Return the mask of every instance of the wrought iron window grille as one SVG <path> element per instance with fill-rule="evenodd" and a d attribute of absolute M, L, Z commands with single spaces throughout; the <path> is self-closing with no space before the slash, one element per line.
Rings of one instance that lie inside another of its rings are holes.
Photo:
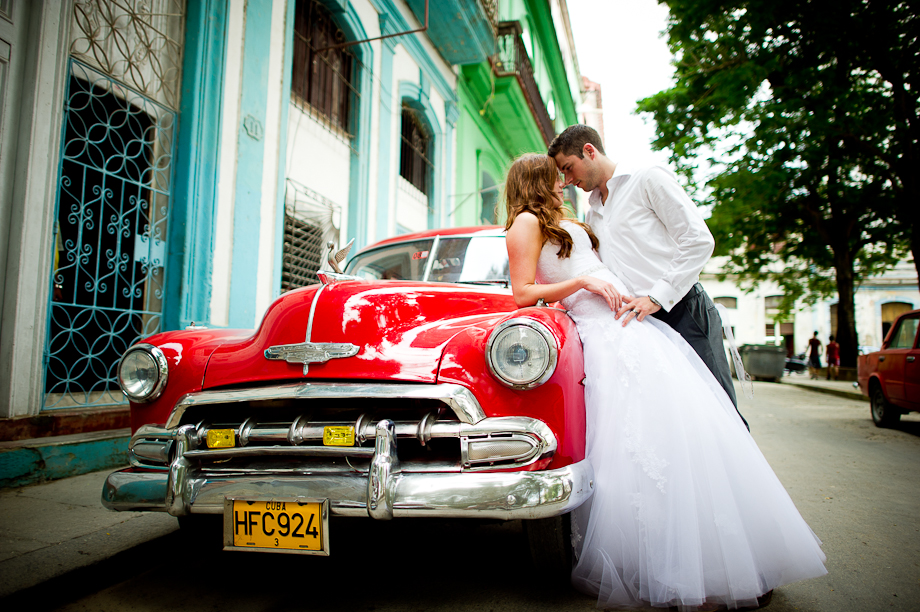
<path fill-rule="evenodd" d="M 74 0 L 72 37 L 70 49 L 71 55 L 149 98 L 174 110 L 178 109 L 181 81 L 182 41 L 184 34 L 185 0 Z"/>
<path fill-rule="evenodd" d="M 428 187 L 433 169 L 433 164 L 430 158 L 431 139 L 426 128 L 417 116 L 417 111 L 407 106 L 403 106 L 402 115 L 401 140 L 400 175 L 425 195 L 429 195 Z"/>
<path fill-rule="evenodd" d="M 334 127 L 340 129 L 350 138 L 355 134 L 355 112 L 361 94 L 356 85 L 359 71 L 364 69 L 350 48 L 335 48 L 329 46 L 346 41 L 346 34 L 338 27 L 329 11 L 320 3 L 315 0 L 298 0 L 295 10 L 294 43 L 292 75 L 292 99 L 299 108 L 308 112 L 313 110 Z"/>
<path fill-rule="evenodd" d="M 341 207 L 313 190 L 291 179 L 287 179 L 285 191 L 285 213 L 281 284 L 281 292 L 320 282 L 316 272 L 322 268 L 328 250 L 326 245 L 329 240 L 339 244 L 339 232 Z"/>
<path fill-rule="evenodd" d="M 116 368 L 122 353 L 137 340 L 160 331 L 165 287 L 166 253 L 177 118 L 179 104 L 186 0 L 74 0 L 62 135 L 59 193 L 56 207 L 52 281 L 45 352 L 45 409 L 123 404 L 127 402 L 116 383 Z"/>
<path fill-rule="evenodd" d="M 119 404 L 126 401 L 117 387 L 116 368 L 122 353 L 139 339 L 160 331 L 165 282 L 166 251 L 177 114 L 74 59 L 69 64 L 70 77 L 64 115 L 65 119 L 53 258 L 53 281 L 45 355 L 45 408 Z"/>

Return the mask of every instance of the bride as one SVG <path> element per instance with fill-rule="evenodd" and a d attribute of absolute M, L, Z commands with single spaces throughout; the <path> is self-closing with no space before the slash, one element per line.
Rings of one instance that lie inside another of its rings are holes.
<path fill-rule="evenodd" d="M 597 608 L 652 606 L 702 609 L 756 607 L 758 598 L 781 585 L 826 574 L 819 540 L 804 521 L 744 425 L 724 390 L 685 340 L 666 325 L 650 317 L 625 327 L 613 317 L 614 296 L 627 293 L 624 285 L 596 256 L 597 240 L 586 225 L 564 217 L 562 184 L 552 157 L 530 153 L 517 159 L 509 170 L 505 184 L 507 242 L 513 294 L 518 307 L 559 300 L 574 319 L 584 347 L 587 426 L 586 454 L 595 471 L 595 492 L 591 500 L 573 513 L 573 541 L 577 561 L 571 579 L 577 588 L 598 596 Z"/>

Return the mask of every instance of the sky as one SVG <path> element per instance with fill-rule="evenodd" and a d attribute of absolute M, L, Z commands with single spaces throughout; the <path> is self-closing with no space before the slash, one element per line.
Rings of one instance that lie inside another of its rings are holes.
<path fill-rule="evenodd" d="M 650 144 L 654 136 L 653 121 L 635 115 L 636 101 L 671 87 L 673 71 L 670 61 L 672 57 L 661 34 L 666 27 L 668 9 L 653 0 L 567 0 L 578 60 L 581 74 L 601 85 L 605 130 L 604 138 L 608 156 L 615 161 L 629 161 L 631 165 L 667 164 L 667 151 L 653 152 Z"/>

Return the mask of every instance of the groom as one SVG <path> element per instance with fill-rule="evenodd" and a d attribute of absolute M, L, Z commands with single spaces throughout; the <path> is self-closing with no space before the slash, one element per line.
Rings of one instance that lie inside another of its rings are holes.
<path fill-rule="evenodd" d="M 698 281 L 701 270 L 713 252 L 714 240 L 702 217 L 671 171 L 661 166 L 632 170 L 612 161 L 606 156 L 598 132 L 585 125 L 572 125 L 557 136 L 549 146 L 548 155 L 555 159 L 558 169 L 564 174 L 566 185 L 572 184 L 590 193 L 590 208 L 585 219 L 600 241 L 600 258 L 626 285 L 633 297 L 624 297 L 616 315 L 617 320 L 625 314 L 623 326 L 636 317 L 640 322 L 649 314 L 666 323 L 687 340 L 728 394 L 737 410 L 737 401 L 722 341 L 721 321 L 713 303 Z"/>

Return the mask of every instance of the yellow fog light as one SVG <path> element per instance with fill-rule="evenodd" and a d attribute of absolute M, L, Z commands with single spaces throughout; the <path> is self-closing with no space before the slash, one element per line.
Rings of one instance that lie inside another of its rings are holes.
<path fill-rule="evenodd" d="M 230 448 L 235 447 L 235 429 L 210 429 L 207 433 L 207 444 L 208 448 Z"/>
<path fill-rule="evenodd" d="M 355 431 L 353 426 L 325 426 L 323 433 L 323 444 L 326 446 L 354 446 L 355 440 Z"/>

